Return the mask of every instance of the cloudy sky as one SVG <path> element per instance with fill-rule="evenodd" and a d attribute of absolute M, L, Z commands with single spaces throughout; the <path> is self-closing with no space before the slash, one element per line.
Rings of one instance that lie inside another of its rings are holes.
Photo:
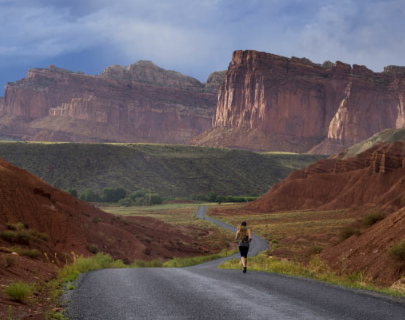
<path fill-rule="evenodd" d="M 27 68 L 46 67 L 52 64 L 75 71 L 80 70 L 90 74 L 99 74 L 106 66 L 114 64 L 127 65 L 140 60 L 151 60 L 161 67 L 178 71 L 204 81 L 212 71 L 227 69 L 233 50 L 251 49 L 289 56 L 306 57 L 315 62 L 340 60 L 349 63 L 364 64 L 375 71 L 382 71 L 383 67 L 390 64 L 405 65 L 405 0 L 239 0 L 0 0 L 0 96 L 7 81 L 15 81 L 25 76 Z"/>

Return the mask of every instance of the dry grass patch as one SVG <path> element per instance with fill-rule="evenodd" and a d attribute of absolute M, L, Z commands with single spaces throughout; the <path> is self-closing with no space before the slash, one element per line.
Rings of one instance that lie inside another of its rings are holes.
<path fill-rule="evenodd" d="M 318 251 L 339 241 L 340 231 L 353 222 L 358 218 L 353 214 L 345 210 L 321 211 L 300 211 L 268 213 L 246 212 L 241 205 L 214 206 L 209 214 L 213 217 L 219 219 L 235 226 L 239 225 L 241 221 L 246 221 L 251 228 L 253 232 L 261 236 L 270 242 L 276 240 L 278 244 L 272 245 L 273 249 L 272 255 L 289 258 L 297 258 L 305 260 L 313 253 L 313 248 L 316 247 Z"/>

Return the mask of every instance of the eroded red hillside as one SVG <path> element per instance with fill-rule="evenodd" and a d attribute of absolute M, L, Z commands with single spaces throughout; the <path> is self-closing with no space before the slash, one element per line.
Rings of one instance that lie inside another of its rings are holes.
<path fill-rule="evenodd" d="M 44 233 L 49 236 L 49 240 L 43 240 L 32 237 L 28 247 L 37 248 L 42 253 L 46 252 L 53 256 L 55 252 L 64 259 L 64 253 L 70 255 L 72 251 L 79 255 L 92 255 L 87 247 L 93 244 L 100 251 L 110 254 L 114 257 L 131 261 L 136 258 L 148 260 L 156 258 L 168 258 L 176 256 L 186 256 L 202 254 L 205 248 L 194 248 L 194 238 L 190 235 L 184 234 L 172 226 L 152 218 L 133 217 L 128 220 L 106 213 L 92 206 L 48 185 L 38 178 L 27 172 L 11 165 L 0 158 L 0 231 L 6 230 L 6 223 L 16 224 L 20 222 L 25 224 L 25 229 Z M 11 245 L 5 240 L 0 238 L 0 246 Z"/>
<path fill-rule="evenodd" d="M 286 179 L 275 185 L 262 197 L 246 206 L 249 209 L 264 212 L 311 209 L 328 210 L 359 207 L 369 205 L 385 208 L 387 212 L 392 212 L 403 206 L 403 199 L 405 195 L 405 142 L 398 141 L 377 145 L 354 157 L 346 160 L 341 160 L 332 158 L 321 160 L 306 168 L 291 173 Z"/>
<path fill-rule="evenodd" d="M 345 241 L 333 247 L 325 249 L 320 256 L 335 270 L 342 272 L 361 272 L 381 284 L 386 285 L 390 285 L 400 278 L 404 274 L 405 268 L 404 264 L 394 260 L 388 253 L 390 247 L 398 244 L 401 240 L 405 240 L 405 210 L 401 209 L 376 224 L 364 232 L 359 236 L 354 235 Z"/>

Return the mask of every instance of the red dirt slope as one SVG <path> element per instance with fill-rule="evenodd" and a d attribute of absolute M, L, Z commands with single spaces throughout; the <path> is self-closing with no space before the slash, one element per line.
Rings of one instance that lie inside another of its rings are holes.
<path fill-rule="evenodd" d="M 272 187 L 267 193 L 257 200 L 247 205 L 245 209 L 265 212 L 312 209 L 328 210 L 358 207 L 368 205 L 382 207 L 388 212 L 393 212 L 403 206 L 403 200 L 405 193 L 405 142 L 398 141 L 377 145 L 354 157 L 346 160 L 330 159 L 321 160 L 306 168 L 293 172 L 284 180 Z"/>
<path fill-rule="evenodd" d="M 64 261 L 64 253 L 70 256 L 71 252 L 87 255 L 91 254 L 86 247 L 90 245 L 96 246 L 98 250 L 110 254 L 116 258 L 132 260 L 136 258 L 146 260 L 165 257 L 197 255 L 202 253 L 193 244 L 194 240 L 192 236 L 183 234 L 172 226 L 153 219 L 134 218 L 128 221 L 104 212 L 48 185 L 33 175 L 9 164 L 0 158 L 0 232 L 6 230 L 6 223 L 15 223 L 22 222 L 28 227 L 26 231 L 31 233 L 37 231 L 45 233 L 49 236 L 49 240 L 41 240 L 33 235 L 28 247 L 38 249 L 41 253 L 45 252 L 49 255 L 56 253 Z M 0 246 L 10 246 L 10 243 L 0 238 Z"/>
<path fill-rule="evenodd" d="M 390 285 L 403 275 L 405 270 L 404 265 L 399 265 L 388 256 L 388 250 L 391 246 L 395 245 L 405 238 L 405 209 L 401 209 L 388 217 L 377 223 L 359 236 L 353 236 L 334 247 L 324 249 L 321 256 L 333 269 L 341 271 L 359 271 L 364 272 L 378 283 L 386 285 Z"/>

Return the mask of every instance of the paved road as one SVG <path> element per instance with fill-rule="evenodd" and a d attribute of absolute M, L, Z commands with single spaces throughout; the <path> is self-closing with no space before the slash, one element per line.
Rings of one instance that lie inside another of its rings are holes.
<path fill-rule="evenodd" d="M 220 320 L 224 319 L 239 320 L 268 319 L 277 320 L 316 320 L 320 319 L 347 320 L 405 320 L 405 304 L 374 295 L 345 289 L 309 280 L 258 272 L 243 273 L 235 270 L 217 270 L 218 260 L 200 265 L 186 268 L 160 269 L 113 269 L 90 272 L 81 279 L 78 288 L 74 290 L 68 310 L 69 319 L 127 320 L 131 319 L 154 320 Z M 264 240 L 254 235 L 251 253 L 256 253 L 267 246 Z M 204 218 L 205 208 L 201 207 L 197 216 Z M 219 222 L 223 226 L 234 231 L 234 228 Z M 209 216 L 204 219 L 215 222 Z"/>

